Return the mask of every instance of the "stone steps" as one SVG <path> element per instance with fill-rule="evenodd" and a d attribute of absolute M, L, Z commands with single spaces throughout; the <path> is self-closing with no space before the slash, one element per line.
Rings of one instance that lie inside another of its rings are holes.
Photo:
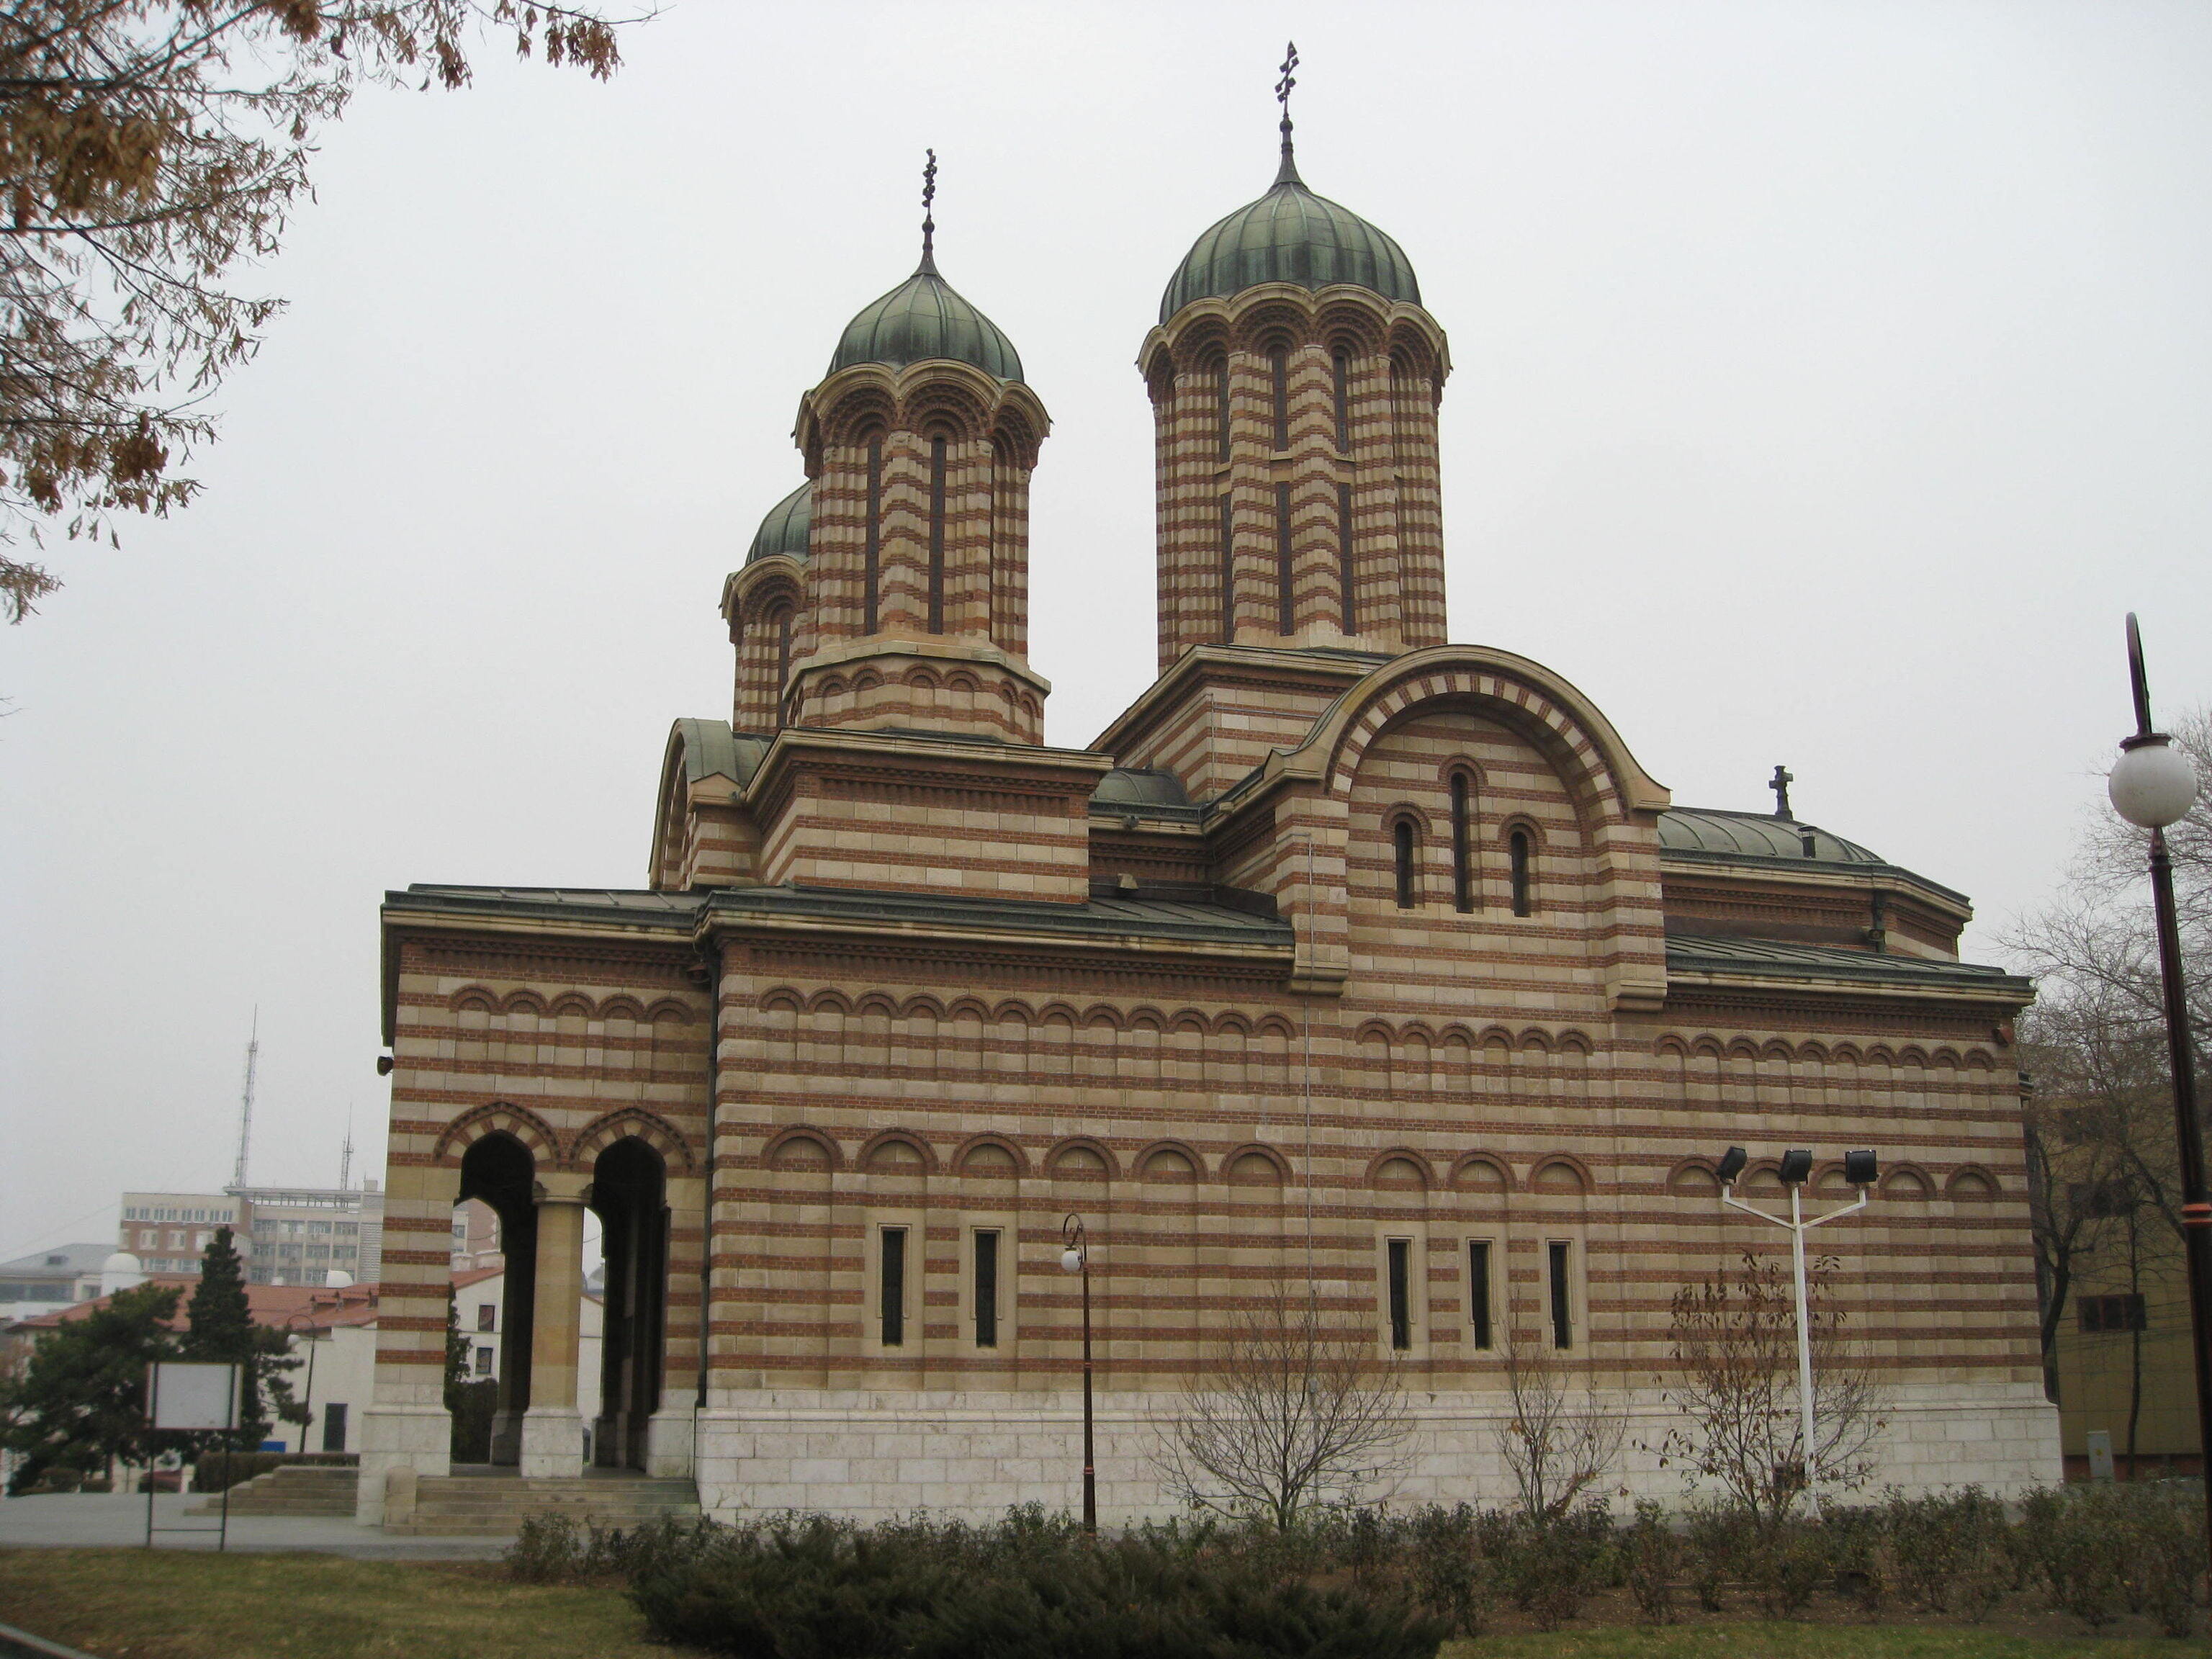
<path fill-rule="evenodd" d="M 419 1480 L 412 1515 L 398 1521 L 387 1517 L 385 1530 L 397 1535 L 501 1536 L 514 1534 L 527 1516 L 557 1512 L 605 1526 L 628 1528 L 662 1516 L 689 1516 L 699 1514 L 697 1490 L 693 1480 L 611 1475 L 574 1478 L 525 1478 L 515 1476 L 432 1476 Z"/>
<path fill-rule="evenodd" d="M 228 1510 L 231 1516 L 350 1516 L 355 1512 L 359 1473 L 356 1468 L 343 1466 L 283 1465 L 230 1489 Z M 219 1514 L 223 1502 L 219 1495 L 209 1496 L 186 1512 L 196 1516 Z"/>

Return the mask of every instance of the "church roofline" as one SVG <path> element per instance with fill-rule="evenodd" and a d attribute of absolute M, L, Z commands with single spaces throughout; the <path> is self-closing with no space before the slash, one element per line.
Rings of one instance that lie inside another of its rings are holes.
<path fill-rule="evenodd" d="M 2033 981 L 1996 967 L 1835 946 L 1730 936 L 1668 933 L 1666 942 L 1668 993 L 1705 988 L 1738 989 L 1768 988 L 1801 994 L 1809 990 L 1988 1002 L 2014 1011 L 2034 999 Z"/>

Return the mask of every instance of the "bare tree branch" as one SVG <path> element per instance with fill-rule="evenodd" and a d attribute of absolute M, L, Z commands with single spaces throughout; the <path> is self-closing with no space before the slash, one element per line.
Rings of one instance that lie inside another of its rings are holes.
<path fill-rule="evenodd" d="M 1602 1405 L 1587 1389 L 1571 1400 L 1556 1352 L 1516 1328 L 1508 1331 L 1504 1356 L 1512 1408 L 1511 1419 L 1496 1429 L 1501 1451 L 1515 1479 L 1524 1513 L 1534 1520 L 1552 1520 L 1568 1513 L 1588 1489 L 1601 1480 L 1617 1459 L 1626 1432 L 1626 1413 Z"/>
<path fill-rule="evenodd" d="M 1398 1379 L 1375 1357 L 1373 1334 L 1361 1328 L 1328 1323 L 1310 1298 L 1279 1285 L 1272 1296 L 1237 1315 L 1220 1358 L 1183 1397 L 1174 1414 L 1155 1421 L 1152 1464 L 1170 1492 L 1188 1505 L 1286 1529 L 1306 1510 L 1321 1504 L 1356 1502 L 1363 1492 L 1391 1481 L 1403 1470 L 1408 1426 Z"/>
<path fill-rule="evenodd" d="M 1881 1394 L 1844 1332 L 1844 1315 L 1830 1300 L 1835 1259 L 1819 1258 L 1808 1268 L 1808 1318 L 1815 1382 L 1813 1446 L 1806 1447 L 1798 1400 L 1795 1290 L 1779 1263 L 1747 1252 L 1737 1272 L 1679 1289 L 1672 1303 L 1673 1351 L 1681 1371 L 1663 1395 L 1682 1419 L 1656 1446 L 1662 1462 L 1717 1483 L 1729 1502 L 1770 1525 L 1787 1516 L 1812 1479 L 1828 1489 L 1855 1490 L 1872 1478 L 1874 1447 L 1885 1428 Z"/>
<path fill-rule="evenodd" d="M 277 252 L 291 209 L 306 191 L 314 137 L 362 84 L 465 86 L 471 76 L 465 44 L 488 30 L 510 33 L 518 52 L 607 78 L 618 65 L 617 29 L 652 13 L 614 20 L 591 8 L 499 0 L 14 0 L 0 11 L 0 544 L 42 540 L 50 521 L 67 514 L 66 535 L 113 538 L 119 513 L 164 514 L 191 501 L 199 485 L 171 470 L 216 430 L 198 404 L 252 354 L 281 301 L 232 291 L 227 273 Z M 58 584 L 40 565 L 0 556 L 0 612 L 17 623 Z"/>

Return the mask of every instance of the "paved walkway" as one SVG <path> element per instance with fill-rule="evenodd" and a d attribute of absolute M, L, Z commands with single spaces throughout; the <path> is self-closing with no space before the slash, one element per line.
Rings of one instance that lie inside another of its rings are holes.
<path fill-rule="evenodd" d="M 398 1537 L 339 1516 L 240 1516 L 230 1519 L 227 1547 L 235 1551 L 301 1551 L 329 1553 L 360 1559 L 402 1560 L 495 1559 L 513 1541 L 511 1538 Z M 0 1548 L 33 1547 L 142 1547 L 146 1541 L 147 1498 L 140 1494 L 48 1494 L 0 1500 Z M 216 1516 L 185 1516 L 184 1510 L 202 1501 L 201 1494 L 160 1494 L 155 1497 L 155 1527 L 204 1529 L 190 1533 L 157 1530 L 153 1540 L 156 1548 L 212 1550 L 216 1545 Z"/>

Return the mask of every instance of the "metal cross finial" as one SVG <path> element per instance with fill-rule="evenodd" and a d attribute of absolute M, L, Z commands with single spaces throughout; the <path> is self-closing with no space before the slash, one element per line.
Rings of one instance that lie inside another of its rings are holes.
<path fill-rule="evenodd" d="M 1290 95 L 1297 82 L 1293 71 L 1300 62 L 1294 41 L 1286 44 L 1286 56 L 1280 68 L 1280 76 L 1275 88 L 1275 94 L 1283 112 L 1279 128 L 1281 134 L 1281 163 L 1277 180 L 1278 185 L 1299 181 L 1293 158 L 1292 125 L 1288 111 Z"/>
<path fill-rule="evenodd" d="M 1788 820 L 1793 818 L 1789 795 L 1789 787 L 1796 780 L 1784 766 L 1778 764 L 1768 786 L 1777 795 L 1777 804 L 1774 814 L 1778 818 Z"/>
<path fill-rule="evenodd" d="M 926 150 L 927 161 L 923 172 L 924 184 L 922 200 L 924 207 L 922 264 L 924 268 L 933 270 L 933 207 L 935 191 L 935 179 L 938 169 L 933 148 Z"/>

